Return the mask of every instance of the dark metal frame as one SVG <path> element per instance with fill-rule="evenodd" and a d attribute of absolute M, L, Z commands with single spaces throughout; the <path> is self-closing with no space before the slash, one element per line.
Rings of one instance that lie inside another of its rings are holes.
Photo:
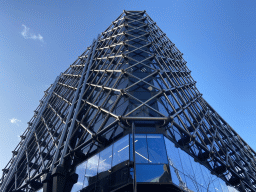
<path fill-rule="evenodd" d="M 132 132 L 135 122 L 154 122 L 158 128 L 164 130 L 165 136 L 203 165 L 229 185 L 236 187 L 239 191 L 256 191 L 256 153 L 218 114 L 203 98 L 195 86 L 196 82 L 192 78 L 180 51 L 176 47 L 161 30 L 145 11 L 124 11 L 95 41 L 68 69 L 57 78 L 55 82 L 46 92 L 28 125 L 27 129 L 21 137 L 21 141 L 13 152 L 13 156 L 3 171 L 0 187 L 2 191 L 20 190 L 33 191 L 38 187 L 42 187 L 41 177 L 46 173 L 50 173 L 58 166 L 65 165 L 72 172 L 78 163 L 85 160 L 111 143 L 117 138 Z M 146 101 L 141 101 L 128 91 L 141 83 L 148 86 L 150 90 L 154 90 L 153 96 Z M 134 69 L 138 70 L 138 66 L 145 66 L 140 71 L 145 72 L 150 69 L 150 74 L 141 79 L 132 73 Z M 156 115 L 136 117 L 132 113 L 147 109 Z M 127 110 L 129 98 L 141 104 L 132 110 Z M 129 55 L 135 54 L 140 55 L 149 55 L 143 59 L 139 61 Z M 158 103 L 159 111 L 149 104 L 153 101 Z M 126 84 L 128 78 L 133 78 L 135 82 Z M 147 78 L 152 78 L 154 82 L 149 84 Z M 126 65 L 132 61 L 136 63 L 132 65 Z M 151 65 L 146 65 L 145 61 L 150 61 Z M 122 111 L 122 115 L 115 112 Z M 136 192 L 136 180 L 134 187 Z M 132 42 L 136 42 L 136 47 Z"/>

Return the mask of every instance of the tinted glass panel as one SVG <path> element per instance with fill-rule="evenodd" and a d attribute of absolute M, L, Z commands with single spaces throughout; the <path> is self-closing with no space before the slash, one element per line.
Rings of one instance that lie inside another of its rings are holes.
<path fill-rule="evenodd" d="M 179 185 L 179 181 L 177 173 L 178 174 L 179 173 L 177 169 L 176 169 L 171 166 L 170 165 L 170 169 L 172 181 L 174 184 Z"/>
<path fill-rule="evenodd" d="M 112 146 L 111 146 L 107 148 L 101 152 L 100 153 L 99 161 L 98 172 L 99 176 L 102 177 L 107 174 L 104 173 L 108 173 L 108 170 L 111 169 L 112 155 Z"/>
<path fill-rule="evenodd" d="M 136 157 L 135 155 L 136 163 L 147 163 L 149 162 L 148 155 L 146 134 L 136 134 L 135 137 L 135 151 Z M 131 146 L 130 154 L 131 152 L 130 158 L 132 162 L 133 160 L 133 150 Z M 130 142 L 132 145 L 132 134 L 130 138 Z"/>
<path fill-rule="evenodd" d="M 93 183 L 97 180 L 97 172 L 99 157 L 98 153 L 97 155 L 94 156 L 88 160 L 87 167 L 85 174 L 86 178 L 88 182 L 88 186 L 89 185 Z"/>
<path fill-rule="evenodd" d="M 184 182 L 189 189 L 193 191 L 224 191 L 227 189 L 225 184 L 222 180 L 217 178 L 216 176 L 212 175 L 208 169 L 202 165 L 194 161 L 194 159 L 183 151 L 175 147 L 173 143 L 165 137 L 166 148 L 167 150 L 168 159 L 171 171 L 172 180 L 175 184 L 179 185 L 179 176 L 182 180 L 182 182 Z"/>
<path fill-rule="evenodd" d="M 78 179 L 77 183 L 74 184 L 72 188 L 71 192 L 75 192 L 81 190 L 83 187 L 83 183 L 85 175 L 86 165 L 87 165 L 87 161 L 84 162 L 78 166 L 76 168 L 76 172 L 78 175 Z"/>
<path fill-rule="evenodd" d="M 225 183 L 225 182 L 220 179 L 218 179 L 220 184 L 221 190 L 219 191 L 228 192 L 228 189 Z"/>
<path fill-rule="evenodd" d="M 181 161 L 179 153 L 179 149 L 174 146 L 174 143 L 169 140 L 170 139 L 165 138 L 166 149 L 167 151 L 168 158 L 169 164 L 180 171 L 184 172 L 183 171 Z"/>
<path fill-rule="evenodd" d="M 114 142 L 113 149 L 113 156 L 112 167 L 124 161 L 129 159 L 129 144 L 128 135 L 123 138 L 119 140 L 115 143 Z"/>
<path fill-rule="evenodd" d="M 166 149 L 165 144 L 163 139 L 163 135 L 157 134 L 147 134 L 147 141 L 148 147 L 149 159 L 151 162 L 152 163 L 166 163 L 167 165 L 167 160 Z"/>
<path fill-rule="evenodd" d="M 137 182 L 152 182 L 163 183 L 170 182 L 171 180 L 170 174 L 169 170 L 168 165 L 164 164 L 160 165 L 149 165 L 137 164 L 136 167 L 136 176 Z"/>
<path fill-rule="evenodd" d="M 202 174 L 201 167 L 201 165 L 200 164 L 195 162 L 196 161 L 191 161 L 191 164 L 194 171 L 194 180 L 196 180 L 196 181 L 201 187 L 205 187 L 206 185 L 205 186 L 205 181 L 204 174 Z"/>
<path fill-rule="evenodd" d="M 200 191 L 198 185 L 198 183 L 194 180 L 189 177 L 186 176 L 186 185 L 188 188 L 189 189 L 193 191 Z"/>
<path fill-rule="evenodd" d="M 185 152 L 181 150 L 179 150 L 179 153 L 182 165 L 182 169 L 183 173 L 191 177 L 193 177 L 194 176 L 192 167 L 191 166 L 189 155 Z"/>

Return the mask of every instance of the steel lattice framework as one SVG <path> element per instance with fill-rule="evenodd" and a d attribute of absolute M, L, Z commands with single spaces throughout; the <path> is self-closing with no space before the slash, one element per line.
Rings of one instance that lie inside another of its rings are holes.
<path fill-rule="evenodd" d="M 228 184 L 234 186 L 241 191 L 256 191 L 256 154 L 251 148 L 218 114 L 203 98 L 201 93 L 196 89 L 196 83 L 191 76 L 191 72 L 187 67 L 181 53 L 150 17 L 145 11 L 124 11 L 104 32 L 100 34 L 86 50 L 65 72 L 60 74 L 52 85 L 47 89 L 26 130 L 21 136 L 21 141 L 13 152 L 13 156 L 3 171 L 0 187 L 2 191 L 34 191 L 41 187 L 43 181 L 61 164 L 72 169 L 80 162 L 88 158 L 104 147 L 131 130 L 131 123 L 137 121 L 148 123 L 154 123 L 158 129 L 164 130 L 167 137 L 179 147 L 193 157 L 196 161 L 201 163 Z"/>

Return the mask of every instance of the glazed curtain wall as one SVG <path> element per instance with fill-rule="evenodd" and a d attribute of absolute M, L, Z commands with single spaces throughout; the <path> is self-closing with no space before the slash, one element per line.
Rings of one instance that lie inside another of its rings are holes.
<path fill-rule="evenodd" d="M 105 178 L 104 177 L 104 175 L 108 174 L 107 172 L 111 173 L 111 168 L 118 164 L 127 160 L 129 160 L 129 135 L 127 135 L 114 143 L 114 144 L 105 149 L 98 154 L 95 155 L 83 163 L 76 167 L 76 172 L 79 176 L 78 181 L 74 186 L 73 185 L 72 192 L 74 192 L 78 191 L 87 186 L 94 183 L 99 179 Z"/>
<path fill-rule="evenodd" d="M 183 187 L 187 188 L 192 191 L 198 191 L 225 192 L 231 191 L 233 192 L 238 191 L 232 187 L 227 187 L 225 183 L 219 178 L 214 175 L 211 174 L 209 170 L 202 165 L 197 162 L 195 162 L 193 158 L 186 153 L 180 149 L 175 147 L 174 143 L 169 140 L 170 139 L 165 138 L 165 143 L 167 147 L 167 152 L 169 163 L 169 165 L 172 177 L 172 182 L 177 185 L 180 186 L 184 183 Z"/>
<path fill-rule="evenodd" d="M 194 161 L 194 159 L 178 148 L 176 148 L 172 142 L 161 134 L 135 134 L 135 151 L 137 182 L 158 182 L 165 183 L 172 182 L 182 188 L 188 189 L 192 191 L 210 191 L 214 192 L 229 191 L 226 185 L 222 180 L 211 174 L 205 167 Z M 78 181 L 72 188 L 72 192 L 76 192 L 89 185 L 92 184 L 108 175 L 114 167 L 123 162 L 128 160 L 133 161 L 132 148 L 132 135 L 127 135 L 114 143 L 114 144 L 110 146 L 81 164 L 76 168 L 76 172 L 79 176 Z M 133 178 L 133 168 L 130 169 L 131 178 Z M 232 188 L 233 191 L 236 190 Z"/>
<path fill-rule="evenodd" d="M 168 164 L 167 155 L 165 147 L 164 139 L 163 135 L 159 134 L 135 134 L 135 148 L 137 167 L 137 182 L 171 182 L 170 172 L 168 168 Z M 73 192 L 78 191 L 87 186 L 94 183 L 98 180 L 104 178 L 104 176 L 110 173 L 112 168 L 125 161 L 131 159 L 129 160 L 133 161 L 132 150 L 132 135 L 127 135 L 114 143 L 114 144 L 110 146 L 81 164 L 76 168 L 76 172 L 79 176 L 78 181 L 73 187 L 72 190 Z M 131 178 L 133 178 L 133 169 L 131 169 Z"/>

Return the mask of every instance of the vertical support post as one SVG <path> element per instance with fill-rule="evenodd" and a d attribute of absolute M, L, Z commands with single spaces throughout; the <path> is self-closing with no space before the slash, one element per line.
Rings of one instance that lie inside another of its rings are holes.
<path fill-rule="evenodd" d="M 133 191 L 136 192 L 137 192 L 137 188 L 136 175 L 136 166 L 135 151 L 135 126 L 133 121 L 132 123 L 132 136 L 133 140 L 132 138 L 133 146 L 133 154 L 134 168 L 134 174 L 133 187 Z"/>
<path fill-rule="evenodd" d="M 78 176 L 75 172 L 72 176 L 64 166 L 64 157 L 66 154 L 68 147 L 70 138 L 76 121 L 76 117 L 78 113 L 81 102 L 86 85 L 89 75 L 91 67 L 98 41 L 99 37 L 96 40 L 94 39 L 89 53 L 80 79 L 79 84 L 72 102 L 67 119 L 67 122 L 63 130 L 53 161 L 51 165 L 50 172 L 51 173 L 52 172 L 53 183 L 52 186 L 52 192 L 62 192 L 67 191 L 72 188 L 73 184 L 77 182 Z M 55 168 L 54 165 L 59 155 L 62 144 L 64 144 L 64 148 L 63 148 L 59 162 L 59 163 Z M 68 127 L 70 119 L 72 118 L 73 113 L 73 117 L 70 127 Z M 78 99 L 77 105 L 76 103 L 77 99 Z M 74 113 L 74 115 L 73 112 L 74 108 L 75 109 Z M 64 142 L 65 135 L 66 137 L 65 141 Z M 76 104 L 76 108 L 75 108 L 75 104 Z M 81 87 L 82 84 L 82 89 Z"/>
<path fill-rule="evenodd" d="M 93 49 L 91 56 L 89 65 L 88 66 L 86 74 L 84 79 L 83 84 L 81 91 L 79 95 L 78 102 L 76 106 L 76 107 L 71 124 L 71 126 L 70 126 L 66 140 L 66 142 L 64 146 L 63 152 L 60 159 L 59 165 L 63 165 L 64 161 L 64 157 L 66 154 L 67 149 L 69 142 L 69 140 L 73 131 L 74 126 L 76 121 L 76 117 L 78 113 L 81 102 L 83 95 L 87 82 L 91 67 L 93 59 L 95 53 L 95 49 L 96 49 L 99 37 L 99 34 L 97 38 L 95 41 L 94 45 L 92 49 Z M 71 111 L 70 113 L 72 113 Z"/>
<path fill-rule="evenodd" d="M 43 192 L 52 192 L 52 180 L 51 173 L 47 173 L 43 175 L 41 179 L 41 180 L 43 184 Z"/>
<path fill-rule="evenodd" d="M 54 165 L 57 159 L 59 154 L 60 148 L 64 140 L 66 133 L 66 132 L 68 128 L 68 124 L 71 118 L 71 115 L 75 105 L 76 99 L 79 93 L 80 88 L 83 80 L 84 75 L 86 72 L 86 66 L 88 62 L 90 56 L 92 52 L 92 48 L 95 42 L 94 43 L 95 39 L 92 44 L 92 46 L 88 54 L 87 60 L 86 60 L 84 68 L 78 85 L 76 90 L 75 95 L 73 99 L 71 107 L 70 107 L 66 122 L 65 127 L 63 129 L 57 149 L 54 156 L 51 166 L 49 171 L 52 172 L 54 168 Z"/>

